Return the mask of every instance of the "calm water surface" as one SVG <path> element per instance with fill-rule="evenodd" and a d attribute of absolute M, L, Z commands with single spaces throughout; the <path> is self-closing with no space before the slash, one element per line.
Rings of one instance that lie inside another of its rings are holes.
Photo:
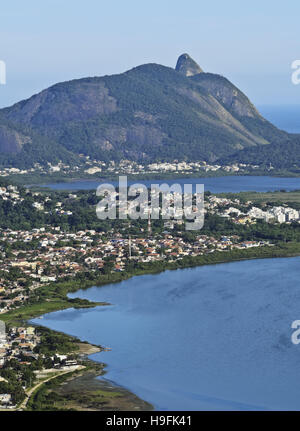
<path fill-rule="evenodd" d="M 166 183 L 170 185 L 176 183 L 183 185 L 187 183 L 190 184 L 204 184 L 204 189 L 213 193 L 230 192 L 236 193 L 242 191 L 252 191 L 263 192 L 281 190 L 290 191 L 300 189 L 300 178 L 280 178 L 264 176 L 227 176 L 223 177 L 190 178 L 177 178 L 166 180 L 142 180 L 128 181 L 128 185 L 135 183 L 141 183 L 146 185 Z M 119 184 L 115 181 L 101 180 L 96 181 L 77 181 L 66 183 L 59 183 L 43 185 L 40 186 L 48 187 L 54 190 L 96 190 L 99 184 L 105 182 L 116 185 Z"/>
<path fill-rule="evenodd" d="M 109 302 L 113 305 L 85 310 L 65 310 L 45 315 L 43 320 L 35 319 L 35 323 L 72 334 L 90 342 L 111 347 L 113 351 L 96 354 L 92 358 L 109 364 L 106 378 L 129 389 L 159 409 L 172 410 L 261 410 L 275 409 L 300 410 L 300 346 L 291 343 L 291 322 L 300 318 L 300 257 L 292 258 L 256 260 L 216 265 L 166 272 L 156 275 L 147 275 L 133 278 L 124 282 L 78 292 L 70 296 Z"/>

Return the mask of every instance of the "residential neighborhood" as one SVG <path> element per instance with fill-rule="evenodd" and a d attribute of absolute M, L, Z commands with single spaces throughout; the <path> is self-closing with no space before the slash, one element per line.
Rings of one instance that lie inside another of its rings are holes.
<path fill-rule="evenodd" d="M 57 371 L 62 372 L 76 370 L 79 366 L 76 359 L 69 355 L 63 355 L 55 354 L 51 357 L 40 352 L 38 348 L 41 342 L 41 336 L 35 327 L 30 326 L 22 327 L 11 327 L 7 328 L 4 322 L 0 320 L 0 409 L 16 409 L 18 404 L 25 398 L 30 389 L 34 384 Z M 7 387 L 7 392 L 2 391 Z M 11 383 L 11 378 L 14 383 Z"/>
<path fill-rule="evenodd" d="M 3 214 L 13 214 L 14 219 L 3 217 L 0 229 L 0 315 L 4 320 L 7 314 L 16 313 L 41 302 L 49 303 L 54 288 L 64 283 L 70 285 L 86 278 L 91 280 L 112 279 L 116 276 L 124 277 L 133 269 L 156 265 L 162 269 L 165 265 L 186 265 L 187 260 L 202 257 L 208 261 L 210 257 L 224 255 L 250 249 L 268 249 L 277 245 L 271 238 L 252 235 L 250 230 L 261 223 L 265 223 L 272 228 L 278 226 L 289 226 L 300 223 L 298 209 L 286 204 L 279 205 L 268 202 L 260 203 L 240 198 L 216 195 L 210 193 L 204 194 L 203 207 L 206 220 L 203 231 L 187 232 L 184 227 L 185 219 L 180 216 L 183 210 L 175 205 L 182 197 L 179 192 L 167 192 L 164 197 L 171 206 L 159 206 L 157 218 L 152 219 L 147 204 L 142 212 L 143 220 L 133 226 L 129 217 L 125 220 L 99 220 L 96 213 L 97 200 L 95 191 L 62 192 L 56 193 L 4 184 L 0 188 L 0 209 Z M 7 325 L 0 321 L 0 409 L 25 408 L 35 383 L 47 380 L 52 373 L 65 373 L 81 369 L 83 365 L 75 355 L 49 351 L 42 330 L 30 325 Z M 130 216 L 135 202 L 129 199 L 126 215 Z M 206 223 L 216 223 L 215 229 L 207 228 Z M 119 191 L 115 191 L 113 198 L 119 198 Z M 70 301 L 63 307 L 73 307 Z M 79 307 L 87 304 L 73 302 Z M 161 191 L 155 191 L 157 200 Z M 247 229 L 249 235 L 243 235 Z"/>
<path fill-rule="evenodd" d="M 54 165 L 50 163 L 46 164 L 35 163 L 33 167 L 28 168 L 6 167 L 0 168 L 0 177 L 32 175 L 36 174 L 43 175 L 71 175 L 80 177 L 103 176 L 107 174 L 112 175 L 126 174 L 128 175 L 161 174 L 167 173 L 178 174 L 197 174 L 213 172 L 213 173 L 220 172 L 224 174 L 232 174 L 249 172 L 258 170 L 261 166 L 252 164 L 238 163 L 224 165 L 209 163 L 202 160 L 190 162 L 176 160 L 169 162 L 144 163 L 123 159 L 118 162 L 110 161 L 109 162 L 93 159 L 90 156 L 80 155 L 79 163 L 71 165 L 61 161 Z M 274 169 L 270 165 L 269 170 Z"/>

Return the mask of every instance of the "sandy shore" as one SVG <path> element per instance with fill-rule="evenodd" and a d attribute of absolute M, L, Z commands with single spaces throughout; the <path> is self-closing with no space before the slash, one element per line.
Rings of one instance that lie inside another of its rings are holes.
<path fill-rule="evenodd" d="M 103 349 L 102 347 L 93 345 L 88 343 L 80 342 L 79 343 L 75 343 L 78 348 L 78 350 L 74 351 L 75 353 L 85 355 L 89 355 L 97 353 L 102 351 Z"/>

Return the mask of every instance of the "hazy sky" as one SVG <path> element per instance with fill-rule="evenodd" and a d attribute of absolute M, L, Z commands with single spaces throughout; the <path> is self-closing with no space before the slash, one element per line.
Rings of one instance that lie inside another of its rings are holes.
<path fill-rule="evenodd" d="M 247 94 L 255 104 L 300 104 L 300 85 L 296 86 L 291 83 L 291 62 L 300 58 L 299 28 L 300 0 L 252 0 L 248 2 L 240 0 L 106 0 L 41 0 L 11 0 L 0 5 L 0 59 L 7 63 L 7 85 L 0 85 L 0 107 L 6 106 L 25 98 L 57 82 L 80 77 L 119 73 L 144 63 L 154 62 L 174 67 L 178 56 L 187 51 L 205 71 L 219 73 L 227 77 Z"/>

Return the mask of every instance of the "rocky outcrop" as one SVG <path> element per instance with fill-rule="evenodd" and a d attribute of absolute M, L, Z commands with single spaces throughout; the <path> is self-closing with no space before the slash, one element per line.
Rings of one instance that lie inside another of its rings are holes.
<path fill-rule="evenodd" d="M 178 58 L 177 63 L 175 69 L 178 72 L 188 77 L 189 76 L 193 76 L 197 74 L 202 73 L 203 71 L 200 67 L 187 53 L 183 54 Z"/>
<path fill-rule="evenodd" d="M 0 153 L 8 153 L 6 154 L 13 153 L 17 153 L 21 151 L 23 145 L 27 143 L 30 143 L 31 141 L 30 137 L 24 135 L 14 130 L 9 127 L 4 125 L 0 125 Z"/>

